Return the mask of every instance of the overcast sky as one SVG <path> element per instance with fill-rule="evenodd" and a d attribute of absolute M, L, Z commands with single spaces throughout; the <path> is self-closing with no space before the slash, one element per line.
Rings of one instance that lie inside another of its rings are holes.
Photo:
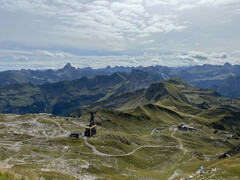
<path fill-rule="evenodd" d="M 55 68 L 59 68 L 68 62 L 77 67 L 84 67 L 89 66 L 95 68 L 104 67 L 108 65 L 114 66 L 118 65 L 129 66 L 137 66 L 141 65 L 145 66 L 154 65 L 181 66 L 201 64 L 222 64 L 228 61 L 233 64 L 240 64 L 240 0 L 114 0 L 12 0 L 0 0 L 0 70 L 28 68 L 38 69 Z"/>

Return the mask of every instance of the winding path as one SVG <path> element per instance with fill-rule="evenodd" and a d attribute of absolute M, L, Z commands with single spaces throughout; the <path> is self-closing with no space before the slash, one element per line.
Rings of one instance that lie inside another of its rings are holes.
<path fill-rule="evenodd" d="M 99 151 L 95 148 L 96 147 L 92 145 L 88 142 L 86 137 L 84 137 L 84 142 L 85 140 L 86 145 L 92 149 L 94 154 L 97 155 L 111 157 L 118 157 L 129 156 L 136 152 L 138 150 L 142 148 L 176 148 L 176 146 L 169 146 L 153 145 L 147 145 L 141 146 L 128 153 L 116 155 L 109 154 L 103 153 Z"/>
<path fill-rule="evenodd" d="M 177 129 L 175 128 L 172 134 L 171 133 L 171 137 L 172 137 L 178 141 L 179 143 L 179 149 L 181 149 L 184 153 L 185 155 L 188 151 L 188 150 L 184 148 L 180 139 L 174 136 L 175 133 Z M 178 167 L 174 172 L 168 179 L 168 180 L 172 180 L 173 179 L 182 173 L 180 172 L 179 171 L 180 164 L 178 164 Z M 188 118 L 188 122 L 192 120 L 193 119 L 195 118 L 193 117 L 189 119 Z M 179 158 L 178 163 L 180 160 Z M 183 158 L 182 156 L 181 160 Z"/>
<path fill-rule="evenodd" d="M 172 176 L 169 177 L 168 180 L 172 180 L 173 179 L 177 176 L 180 175 L 179 170 L 180 169 L 176 169 L 172 175 Z"/>
<path fill-rule="evenodd" d="M 175 133 L 177 129 L 174 129 L 174 131 L 171 135 L 171 137 L 172 137 L 178 141 L 179 143 L 179 147 L 184 153 L 185 154 L 189 151 L 183 147 L 182 144 L 181 140 L 173 135 L 175 134 Z"/>
<path fill-rule="evenodd" d="M 55 120 L 47 119 L 48 120 L 54 122 L 60 129 L 66 133 L 68 133 L 70 132 L 66 130 L 57 122 Z"/>
<path fill-rule="evenodd" d="M 95 146 L 92 145 L 88 142 L 86 137 L 84 137 L 85 144 L 92 149 L 93 153 L 96 155 L 110 157 L 118 157 L 129 156 L 131 155 L 140 149 L 145 148 L 171 148 L 175 147 L 173 148 L 178 148 L 184 152 L 185 155 L 188 151 L 188 150 L 184 148 L 180 139 L 174 136 L 175 133 L 177 129 L 174 129 L 174 132 L 170 135 L 179 142 L 179 147 L 174 146 L 170 146 L 154 145 L 147 145 L 141 146 L 128 153 L 116 155 L 103 153 L 97 150 Z M 152 134 L 155 130 L 156 128 L 150 133 Z"/>
<path fill-rule="evenodd" d="M 180 139 L 174 136 L 175 133 L 177 129 L 174 129 L 173 133 L 171 133 L 171 137 L 172 137 L 178 141 L 179 143 L 179 149 L 183 151 L 184 155 L 185 154 L 188 152 L 187 149 L 183 148 L 182 144 Z M 178 167 L 174 172 L 168 179 L 168 180 L 172 180 L 173 179 L 182 173 L 179 172 L 179 168 L 180 164 L 178 164 Z M 179 162 L 182 158 L 182 157 L 177 161 Z"/>

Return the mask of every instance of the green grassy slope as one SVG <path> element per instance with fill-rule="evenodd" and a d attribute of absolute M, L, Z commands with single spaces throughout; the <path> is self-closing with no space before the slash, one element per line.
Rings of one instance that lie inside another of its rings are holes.
<path fill-rule="evenodd" d="M 59 117 L 48 114 L 28 114 L 20 116 L 12 114 L 0 115 L 0 154 L 1 166 L 11 168 L 19 174 L 28 177 L 42 177 L 46 179 L 140 179 L 178 179 L 192 177 L 192 179 L 240 179 L 240 173 L 239 169 L 240 155 L 238 151 L 229 158 L 218 159 L 222 154 L 232 149 L 240 143 L 240 117 L 237 109 L 239 100 L 227 99 L 223 98 L 213 91 L 200 89 L 194 86 L 189 85 L 179 79 L 175 78 L 159 84 L 153 84 L 151 88 L 140 91 L 136 94 L 125 94 L 125 100 L 129 97 L 129 101 L 120 101 L 122 96 L 117 97 L 120 105 L 115 110 L 107 109 L 98 111 L 96 117 L 97 135 L 91 138 L 72 139 L 68 137 L 70 131 L 83 131 L 86 124 L 88 124 L 89 115 L 73 118 Z M 173 125 L 177 126 L 180 122 L 195 127 L 198 131 L 181 131 L 173 129 Z M 204 165 L 204 175 L 199 175 L 199 169 Z M 206 103 L 204 107 L 199 105 L 204 98 Z M 107 103 L 114 105 L 115 99 Z M 128 110 L 121 109 L 122 107 Z"/>
<path fill-rule="evenodd" d="M 135 92 L 122 94 L 108 99 L 107 100 L 99 101 L 87 107 L 83 107 L 75 110 L 72 116 L 77 116 L 84 113 L 89 111 L 91 109 L 111 109 L 128 111 L 134 109 L 139 106 L 141 106 L 152 103 L 156 103 L 165 99 L 173 100 L 175 102 L 174 107 L 177 102 L 184 104 L 185 108 L 191 106 L 191 109 L 195 108 L 196 113 L 200 112 L 202 108 L 203 109 L 221 109 L 231 111 L 240 111 L 239 106 L 240 108 L 240 101 L 237 99 L 222 98 L 216 91 L 212 90 L 205 90 L 189 84 L 179 78 L 175 77 L 164 82 L 156 83 L 151 84 L 149 88 L 136 91 Z"/>
<path fill-rule="evenodd" d="M 24 83 L 25 81 L 21 84 L 9 84 L 0 86 L 0 113 L 16 113 L 20 114 L 31 113 L 42 113 L 40 112 L 50 113 L 58 115 L 69 115 L 73 110 L 77 108 L 86 106 L 96 102 L 100 102 L 127 92 L 131 92 L 136 90 L 140 88 L 147 87 L 153 82 L 164 80 L 160 74 L 153 76 L 146 72 L 144 72 L 137 70 L 135 70 L 128 74 L 126 73 L 115 73 L 110 76 L 96 76 L 93 78 L 87 78 L 85 77 L 71 81 L 63 81 L 55 83 L 48 83 L 41 85 L 35 85 L 31 83 Z"/>
<path fill-rule="evenodd" d="M 97 101 L 102 98 L 106 98 L 112 95 L 124 92 L 126 91 L 126 89 L 122 89 L 118 91 L 118 89 L 124 81 L 121 76 L 117 74 L 113 74 L 112 76 L 98 76 L 91 79 L 83 78 L 73 81 L 65 81 L 56 83 L 40 85 L 35 85 L 30 83 L 20 84 L 1 85 L 0 96 L 0 104 L 2 113 L 16 113 L 20 114 L 29 113 L 39 113 L 44 112 L 63 115 L 74 110 L 76 107 L 87 105 L 93 102 Z"/>
<path fill-rule="evenodd" d="M 227 128 L 214 133 L 215 127 L 209 125 L 214 122 L 220 123 L 222 118 L 231 116 L 229 114 L 235 115 L 234 112 L 229 112 L 222 110 L 205 110 L 186 104 L 167 99 L 154 103 L 138 107 L 130 112 L 104 110 L 97 112 L 96 122 L 98 130 L 97 135 L 92 138 L 87 138 L 88 143 L 94 146 L 98 152 L 104 153 L 108 156 L 95 154 L 93 150 L 85 143 L 84 139 L 74 139 L 66 137 L 70 131 L 80 131 L 84 130 L 84 125 L 88 123 L 89 116 L 84 116 L 80 118 L 63 118 L 45 114 L 39 115 L 32 115 L 30 114 L 22 116 L 10 115 L 1 115 L 0 119 L 2 123 L 0 145 L 3 150 L 0 153 L 1 161 L 11 166 L 14 171 L 27 177 L 35 175 L 49 179 L 76 179 L 81 177 L 103 179 L 142 179 L 146 178 L 165 179 L 172 177 L 179 179 L 182 177 L 194 176 L 194 179 L 199 179 L 200 177 L 217 179 L 219 178 L 232 179 L 240 178 L 239 165 L 239 155 L 234 155 L 230 158 L 218 159 L 220 155 L 232 148 L 239 143 L 238 128 L 234 132 Z M 177 125 L 182 122 L 191 125 L 193 124 L 198 130 L 194 132 L 187 132 L 170 130 L 172 125 Z M 206 173 L 200 176 L 197 172 L 202 164 Z M 228 138 L 223 135 L 234 135 L 238 138 Z M 135 152 L 128 155 L 123 155 L 131 152 Z M 141 149 L 134 151 L 137 147 Z M 60 125 L 64 131 L 59 127 Z"/>

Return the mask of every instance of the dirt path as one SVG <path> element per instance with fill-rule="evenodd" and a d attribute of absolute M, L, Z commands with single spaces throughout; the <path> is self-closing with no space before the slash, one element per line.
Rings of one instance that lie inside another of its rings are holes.
<path fill-rule="evenodd" d="M 171 135 L 171 137 L 172 137 L 178 141 L 179 143 L 179 147 L 184 153 L 185 154 L 189 151 L 183 147 L 182 144 L 181 140 L 173 135 L 175 134 L 175 133 L 177 129 L 174 129 L 174 131 Z"/>
<path fill-rule="evenodd" d="M 175 137 L 174 135 L 177 129 L 175 128 L 173 132 L 171 133 L 171 137 L 175 139 L 179 142 L 179 149 L 181 149 L 185 155 L 188 151 L 188 150 L 184 148 L 180 139 L 180 138 Z M 168 180 L 172 180 L 173 179 L 182 173 L 179 171 L 179 168 L 180 164 L 178 164 L 178 167 L 174 172 L 168 179 Z M 188 122 L 192 120 L 193 119 L 195 118 L 193 117 L 189 119 L 188 118 Z M 178 160 L 178 162 L 183 158 L 182 156 L 182 158 Z"/>
<path fill-rule="evenodd" d="M 194 119 L 194 117 L 193 117 L 189 119 L 188 118 L 188 122 Z"/>
<path fill-rule="evenodd" d="M 185 154 L 188 152 L 187 149 L 183 148 L 182 144 L 180 139 L 174 136 L 175 133 L 177 129 L 174 129 L 173 134 L 172 132 L 171 137 L 173 137 L 175 139 L 179 142 L 179 149 L 183 151 L 184 155 Z M 168 179 L 168 180 L 172 180 L 173 179 L 182 173 L 179 171 L 180 164 L 178 164 L 177 168 L 174 172 Z M 183 158 L 182 156 L 179 160 L 178 158 L 178 162 Z"/>
<path fill-rule="evenodd" d="M 92 149 L 94 154 L 102 156 L 112 157 L 116 157 L 129 156 L 137 151 L 142 148 L 176 148 L 176 146 L 169 146 L 153 145 L 147 145 L 141 146 L 128 153 L 117 155 L 115 155 L 103 153 L 99 151 L 95 148 L 96 147 L 92 145 L 88 142 L 86 137 L 84 137 L 84 142 L 85 140 L 86 145 Z"/>
<path fill-rule="evenodd" d="M 179 169 L 176 169 L 172 175 L 172 176 L 168 178 L 168 180 L 172 180 L 173 179 L 182 173 L 179 173 Z"/>
<path fill-rule="evenodd" d="M 66 130 L 57 122 L 55 120 L 47 119 L 48 120 L 54 122 L 60 129 L 66 133 L 68 133 L 70 132 Z"/>
<path fill-rule="evenodd" d="M 155 134 L 155 130 L 158 128 L 154 128 L 151 132 L 151 135 L 154 135 Z"/>

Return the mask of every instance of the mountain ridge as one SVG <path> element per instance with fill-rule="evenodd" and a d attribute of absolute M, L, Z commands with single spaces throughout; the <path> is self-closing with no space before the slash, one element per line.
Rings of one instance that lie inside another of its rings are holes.
<path fill-rule="evenodd" d="M 148 87 L 151 83 L 155 82 L 157 77 L 160 81 L 163 79 L 161 75 L 155 76 L 153 80 L 146 72 L 142 78 L 136 78 L 134 72 L 129 74 L 122 72 L 123 73 L 118 72 L 108 76 L 96 76 L 93 78 L 88 78 L 84 77 L 70 81 L 62 81 L 54 83 L 47 83 L 40 85 L 34 84 L 29 82 L 18 84 L 0 85 L 1 90 L 0 93 L 0 100 L 1 112 L 8 113 L 18 113 L 22 114 L 27 113 L 43 113 L 41 112 L 51 113 L 59 115 L 65 114 L 75 108 L 82 106 L 88 105 L 94 102 L 128 92 L 132 92 L 140 88 L 144 88 Z"/>
<path fill-rule="evenodd" d="M 207 109 L 216 108 L 223 109 L 231 111 L 240 111 L 238 107 L 240 100 L 228 99 L 224 98 L 214 90 L 206 90 L 189 84 L 177 77 L 172 78 L 162 82 L 156 83 L 151 84 L 148 88 L 138 90 L 133 92 L 121 94 L 115 97 L 110 97 L 109 99 L 93 103 L 93 104 L 88 107 L 81 108 L 75 111 L 72 115 L 74 116 L 78 116 L 85 112 L 87 112 L 92 109 L 96 110 L 97 109 L 121 110 L 132 110 L 140 106 L 151 104 L 157 104 L 161 101 L 165 99 L 193 106 L 200 109 Z M 232 107 L 232 103 L 236 105 Z"/>
<path fill-rule="evenodd" d="M 52 83 L 62 81 L 70 81 L 84 77 L 92 78 L 96 76 L 103 75 L 111 75 L 118 72 L 121 73 L 132 74 L 131 87 L 131 91 L 137 90 L 140 85 L 144 83 L 146 88 L 148 84 L 149 86 L 149 81 L 139 81 L 139 79 L 144 78 L 150 78 L 152 82 L 158 82 L 160 76 L 162 77 L 161 81 L 167 79 L 177 76 L 189 83 L 205 89 L 213 89 L 220 93 L 223 97 L 239 98 L 238 87 L 235 87 L 240 82 L 239 78 L 234 81 L 230 79 L 240 75 L 240 65 L 231 65 L 230 63 L 226 63 L 223 65 L 211 65 L 207 64 L 200 66 L 183 67 L 179 68 L 170 67 L 155 65 L 157 66 L 141 67 L 143 66 L 135 67 L 126 67 L 120 66 L 112 67 L 108 66 L 105 68 L 98 69 L 86 68 L 77 68 L 73 67 L 69 62 L 61 69 L 55 70 L 50 70 L 52 69 L 42 71 L 38 70 L 25 70 L 23 69 L 19 71 L 17 70 L 0 72 L 0 84 L 22 83 L 27 82 L 31 82 L 37 84 Z M 223 89 L 226 86 L 234 87 L 236 88 L 231 89 L 232 91 L 227 92 L 228 88 Z"/>

